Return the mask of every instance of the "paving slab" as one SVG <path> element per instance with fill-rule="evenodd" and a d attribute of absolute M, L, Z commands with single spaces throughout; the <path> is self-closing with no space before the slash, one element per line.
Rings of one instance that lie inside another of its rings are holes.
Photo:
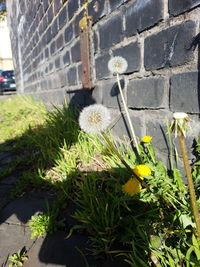
<path fill-rule="evenodd" d="M 72 235 L 69 239 L 65 239 L 66 233 L 62 231 L 59 231 L 54 234 L 48 235 L 44 238 L 40 238 L 35 242 L 33 246 L 28 253 L 29 261 L 25 262 L 24 267 L 29 267 L 38 266 L 42 267 L 46 266 L 51 267 L 58 266 L 56 267 L 61 267 L 65 266 L 70 267 L 82 267 L 86 266 L 85 257 L 81 255 L 80 250 L 85 254 L 88 240 L 86 236 L 76 234 Z M 87 263 L 91 266 L 98 266 L 96 261 L 91 256 L 87 258 Z"/>
<path fill-rule="evenodd" d="M 16 199 L 7 205 L 4 209 L 0 211 L 0 223 L 5 223 L 3 222 L 12 223 L 17 223 L 26 224 L 31 218 L 31 216 L 38 214 L 38 213 L 47 211 L 47 203 L 51 203 L 55 198 L 56 197 L 49 192 L 43 191 L 39 191 L 37 192 L 30 192 Z"/>
<path fill-rule="evenodd" d="M 27 193 L 11 202 L 4 208 L 0 212 L 0 265 L 7 261 L 6 260 L 8 256 L 19 251 L 25 246 L 28 251 L 35 240 L 31 240 L 31 231 L 27 225 L 32 216 L 37 214 L 37 213 L 46 211 L 47 209 L 46 205 L 46 201 L 51 202 L 54 197 L 50 192 L 39 191 L 35 192 Z M 7 190 L 11 186 L 15 179 L 11 177 L 8 180 Z M 3 184 L 2 180 L 0 186 L 0 191 L 6 188 L 6 184 Z"/>
<path fill-rule="evenodd" d="M 0 165 L 5 165 L 10 163 L 15 160 L 20 156 L 16 154 L 15 154 L 12 152 L 0 152 Z"/>
<path fill-rule="evenodd" d="M 2 265 L 1 264 L 5 263 L 8 256 L 21 250 L 24 246 L 28 249 L 31 247 L 34 241 L 30 239 L 31 233 L 30 229 L 28 227 L 20 225 L 20 221 L 19 224 L 14 224 L 4 223 L 0 225 L 0 266 Z"/>
<path fill-rule="evenodd" d="M 35 242 L 33 246 L 28 253 L 29 260 L 24 263 L 24 267 L 31 267 L 35 266 L 42 267 L 77 267 L 125 267 L 130 266 L 119 257 L 112 259 L 101 261 L 90 255 L 88 249 L 89 245 L 88 241 L 88 237 L 80 234 L 74 234 L 68 239 L 66 239 L 66 233 L 62 231 L 59 231 L 54 234 L 48 235 L 44 238 L 40 238 Z"/>
<path fill-rule="evenodd" d="M 41 191 L 27 193 L 10 203 L 0 212 L 0 266 L 8 267 L 9 262 L 7 260 L 9 256 L 25 247 L 29 258 L 28 261 L 24 261 L 24 267 L 65 267 L 63 266 L 72 267 L 118 267 L 129 266 L 120 259 L 100 261 L 90 255 L 88 250 L 89 246 L 89 243 L 87 235 L 73 234 L 70 238 L 66 239 L 66 232 L 62 231 L 58 231 L 52 235 L 48 234 L 43 238 L 41 237 L 37 239 L 31 239 L 31 231 L 28 226 L 29 221 L 33 215 L 46 211 L 45 199 L 51 202 L 54 197 L 56 197 L 49 192 Z M 74 209 L 73 204 L 70 210 Z"/>
<path fill-rule="evenodd" d="M 4 200 L 9 198 L 9 194 L 11 190 L 15 187 L 16 183 L 19 178 L 19 176 L 10 176 L 6 177 L 0 180 L 0 205 Z"/>
<path fill-rule="evenodd" d="M 8 185 L 4 184 L 0 186 L 0 202 L 1 202 L 3 198 L 7 198 L 9 196 L 9 192 L 10 192 L 13 187 L 14 189 L 14 185 Z"/>
<path fill-rule="evenodd" d="M 17 181 L 17 180 L 21 177 L 16 175 L 14 176 L 15 175 L 12 175 L 8 176 L 0 180 L 0 187 L 3 185 L 15 185 Z"/>

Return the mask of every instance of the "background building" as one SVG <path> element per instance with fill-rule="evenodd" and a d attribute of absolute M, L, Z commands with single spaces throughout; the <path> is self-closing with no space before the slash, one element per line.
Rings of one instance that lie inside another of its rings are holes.
<path fill-rule="evenodd" d="M 198 45 L 198 35 L 200 31 L 200 0 L 191 1 L 185 0 L 114 0 L 88 1 L 88 14 L 92 17 L 91 42 L 92 49 L 91 56 L 92 81 L 94 86 L 94 90 L 84 90 L 82 86 L 81 72 L 82 64 L 80 53 L 80 35 L 79 22 L 83 16 L 83 0 L 7 0 L 8 16 L 11 33 L 12 48 L 14 59 L 14 64 L 18 91 L 37 96 L 46 102 L 61 103 L 66 98 L 71 104 L 73 99 L 81 104 L 96 103 L 102 103 L 111 109 L 113 118 L 112 130 L 119 136 L 128 135 L 126 119 L 120 112 L 121 106 L 121 100 L 117 91 L 116 80 L 109 71 L 107 65 L 110 58 L 116 55 L 124 56 L 128 63 L 128 68 L 123 78 L 124 90 L 132 120 L 138 137 L 146 135 L 151 135 L 155 137 L 155 145 L 164 155 L 168 154 L 164 136 L 166 132 L 165 118 L 171 118 L 172 112 L 179 111 L 187 112 L 194 121 L 199 121 L 200 96 L 200 59 Z"/>
<path fill-rule="evenodd" d="M 1 19 L 0 22 L 0 70 L 13 70 L 13 65 L 11 48 L 11 44 L 10 40 L 9 31 L 7 24 L 7 20 L 5 16 L 2 21 Z M 0 12 L 6 8 L 4 3 L 2 4 L 0 4 Z"/>

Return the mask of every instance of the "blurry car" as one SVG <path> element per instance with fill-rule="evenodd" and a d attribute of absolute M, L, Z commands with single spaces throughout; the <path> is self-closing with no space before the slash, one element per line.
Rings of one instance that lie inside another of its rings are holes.
<path fill-rule="evenodd" d="M 12 70 L 8 70 L 10 71 L 0 71 L 0 94 L 3 94 L 3 92 L 10 91 L 16 91 L 16 86 L 15 82 L 14 71 Z"/>

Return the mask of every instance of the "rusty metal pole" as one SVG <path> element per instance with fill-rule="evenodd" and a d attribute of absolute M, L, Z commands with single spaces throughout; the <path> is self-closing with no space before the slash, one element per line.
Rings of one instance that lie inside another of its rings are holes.
<path fill-rule="evenodd" d="M 84 5 L 84 8 L 85 10 L 83 18 L 79 21 L 80 37 L 80 50 L 82 65 L 82 80 L 83 88 L 89 90 L 93 88 L 92 77 L 91 58 L 92 58 L 91 45 L 91 37 L 92 21 L 92 17 L 90 16 L 88 16 L 87 8 L 88 2 L 86 1 Z"/>

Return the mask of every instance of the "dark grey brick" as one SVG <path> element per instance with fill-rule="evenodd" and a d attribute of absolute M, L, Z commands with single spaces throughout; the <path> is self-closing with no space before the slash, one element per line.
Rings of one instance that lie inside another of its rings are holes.
<path fill-rule="evenodd" d="M 44 56 L 43 52 L 42 54 L 41 52 L 40 58 L 41 62 L 43 60 Z"/>
<path fill-rule="evenodd" d="M 54 14 L 55 16 L 58 12 L 61 6 L 61 1 L 59 0 L 54 0 Z"/>
<path fill-rule="evenodd" d="M 105 78 L 109 76 L 108 63 L 108 62 L 110 59 L 110 55 L 108 54 L 104 54 L 102 55 L 97 58 L 96 58 L 95 62 L 96 78 L 99 79 Z"/>
<path fill-rule="evenodd" d="M 124 2 L 124 0 L 109 0 L 109 11 L 111 11 L 111 12 L 116 10 L 116 8 L 117 8 L 123 4 Z"/>
<path fill-rule="evenodd" d="M 65 92 L 62 88 L 61 90 L 55 90 L 57 91 L 51 90 L 51 92 L 47 91 L 48 92 L 41 92 L 43 93 L 39 92 L 35 95 L 45 103 L 49 106 L 48 107 L 52 109 L 54 105 L 59 105 L 63 104 L 63 101 L 66 97 Z M 33 265 L 38 263 L 35 262 Z"/>
<path fill-rule="evenodd" d="M 70 58 L 69 51 L 67 51 L 63 57 L 63 61 L 64 65 L 69 65 L 70 63 Z"/>
<path fill-rule="evenodd" d="M 67 84 L 67 78 L 66 71 L 61 71 L 57 74 L 59 74 L 59 78 L 61 86 L 62 87 L 66 86 Z"/>
<path fill-rule="evenodd" d="M 79 36 L 80 32 L 79 26 L 79 22 L 83 16 L 83 12 L 81 12 L 75 17 L 74 21 L 73 25 L 74 23 L 74 29 L 75 37 Z"/>
<path fill-rule="evenodd" d="M 91 17 L 92 15 L 92 23 L 95 23 L 96 22 L 103 16 L 107 13 L 107 5 L 105 4 L 105 0 L 100 0 L 102 1 L 92 1 L 88 6 L 88 12 Z"/>
<path fill-rule="evenodd" d="M 50 52 L 52 56 L 55 52 L 55 47 L 56 49 L 55 42 L 56 41 L 53 41 L 50 46 Z"/>
<path fill-rule="evenodd" d="M 46 59 L 49 58 L 49 49 L 47 47 L 45 50 L 45 57 Z"/>
<path fill-rule="evenodd" d="M 58 19 L 56 18 L 53 23 L 51 27 L 52 37 L 55 37 L 58 32 Z"/>
<path fill-rule="evenodd" d="M 70 106 L 74 108 L 75 107 L 77 107 L 79 110 L 85 107 L 86 106 L 94 104 L 95 102 L 91 95 L 91 90 L 78 90 L 80 91 L 73 94 L 69 94 L 70 102 Z"/>
<path fill-rule="evenodd" d="M 121 13 L 118 14 L 111 17 L 103 24 L 99 26 L 100 45 L 100 49 L 102 49 L 109 48 L 118 43 L 122 40 L 123 29 L 122 22 L 122 18 Z"/>
<path fill-rule="evenodd" d="M 48 89 L 52 89 L 52 82 L 50 78 L 48 80 Z"/>
<path fill-rule="evenodd" d="M 180 14 L 186 11 L 188 11 L 193 8 L 199 5 L 200 5 L 200 0 L 169 0 L 169 11 L 170 15 L 171 15 L 175 16 Z"/>
<path fill-rule="evenodd" d="M 55 60 L 55 66 L 57 69 L 60 68 L 60 57 L 57 57 Z"/>
<path fill-rule="evenodd" d="M 32 6 L 30 8 L 30 13 L 31 11 L 30 16 L 32 20 L 35 18 L 36 12 L 36 7 L 35 3 L 32 2 Z"/>
<path fill-rule="evenodd" d="M 37 45 L 38 44 L 39 38 L 38 32 L 36 32 L 35 35 L 34 41 Z"/>
<path fill-rule="evenodd" d="M 171 77 L 170 94 L 170 107 L 173 112 L 178 111 L 182 111 L 192 113 L 198 113 L 199 109 L 200 101 L 198 93 L 199 73 L 197 72 L 186 72 L 188 73 L 183 73 L 174 75 Z"/>
<path fill-rule="evenodd" d="M 43 4 L 42 6 L 41 4 L 38 11 L 39 15 L 39 20 L 41 20 L 44 14 Z M 27 20 L 28 22 L 28 17 Z"/>
<path fill-rule="evenodd" d="M 51 32 L 51 28 L 48 28 L 48 29 L 45 35 L 46 35 L 46 44 L 48 44 L 51 40 L 52 36 Z"/>
<path fill-rule="evenodd" d="M 144 79 L 133 80 L 129 82 L 127 89 L 127 98 L 128 106 L 132 108 L 157 108 L 162 107 L 163 103 L 164 91 L 164 79 L 162 78 L 148 78 L 146 79 L 142 78 Z"/>
<path fill-rule="evenodd" d="M 43 21 L 43 31 L 45 31 L 46 30 L 48 26 L 47 16 L 46 14 L 43 18 L 42 23 Z"/>
<path fill-rule="evenodd" d="M 24 1 L 20 1 L 19 3 L 20 7 L 20 10 L 23 15 L 25 12 L 25 2 Z"/>
<path fill-rule="evenodd" d="M 112 108 L 121 109 L 122 104 L 121 101 L 121 97 L 119 91 L 118 84 L 115 80 L 113 83 L 113 81 L 111 82 L 107 82 L 99 87 L 102 92 L 102 103 L 106 106 Z M 122 88 L 124 88 L 124 80 L 122 80 L 120 81 Z"/>
<path fill-rule="evenodd" d="M 130 138 L 130 134 L 129 125 L 126 116 L 122 115 L 120 118 L 117 122 L 112 129 L 113 134 L 121 138 L 123 138 L 129 136 Z M 141 120 L 137 117 L 134 116 L 130 114 L 132 124 L 133 124 L 134 129 L 136 136 L 140 138 L 141 136 L 141 132 L 142 124 Z"/>
<path fill-rule="evenodd" d="M 63 38 L 63 34 L 59 34 L 61 35 L 57 38 L 56 42 L 57 50 L 63 47 L 63 42 L 64 44 Z"/>
<path fill-rule="evenodd" d="M 146 70 L 150 70 L 162 68 L 168 66 L 176 66 L 181 65 L 188 62 L 192 59 L 193 52 L 188 49 L 191 43 L 192 39 L 195 34 L 195 22 L 191 21 L 185 21 L 187 22 L 168 28 L 168 29 L 148 37 L 145 39 L 144 48 L 144 63 Z"/>
<path fill-rule="evenodd" d="M 67 73 L 68 83 L 69 86 L 74 85 L 78 84 L 77 83 L 77 72 L 76 67 L 71 67 L 68 71 Z"/>
<path fill-rule="evenodd" d="M 40 21 L 39 18 L 39 13 L 37 12 L 35 20 L 35 24 L 37 28 L 38 26 Z M 26 31 L 25 27 L 26 27 L 24 24 L 23 29 L 24 33 Z"/>
<path fill-rule="evenodd" d="M 126 73 L 131 73 L 135 71 L 138 71 L 140 68 L 141 63 L 140 50 L 139 44 L 136 42 L 135 42 L 114 50 L 113 51 L 114 56 L 121 56 L 125 58 L 127 60 L 128 66 Z"/>
<path fill-rule="evenodd" d="M 67 21 L 67 13 L 66 6 L 64 7 L 63 8 L 60 13 L 59 16 L 59 28 L 61 29 Z"/>
<path fill-rule="evenodd" d="M 44 48 L 47 42 L 46 40 L 47 38 L 45 37 L 47 37 L 45 33 L 42 38 L 42 44 Z"/>
<path fill-rule="evenodd" d="M 41 36 L 43 32 L 43 24 L 41 20 L 41 23 L 39 25 L 39 35 Z"/>
<path fill-rule="evenodd" d="M 94 90 L 92 92 L 92 96 L 96 104 L 97 103 L 102 104 L 103 93 L 102 90 L 102 86 L 97 86 L 99 85 L 95 86 Z"/>
<path fill-rule="evenodd" d="M 74 14 L 78 9 L 78 1 L 70 0 L 68 4 L 68 15 L 69 21 L 74 15 Z"/>
<path fill-rule="evenodd" d="M 94 51 L 95 55 L 98 49 L 98 42 L 99 44 L 98 37 L 96 31 L 93 31 L 93 41 Z"/>
<path fill-rule="evenodd" d="M 47 17 L 48 15 L 48 24 L 50 24 L 52 22 L 53 18 L 53 6 L 51 5 L 48 10 Z"/>
<path fill-rule="evenodd" d="M 80 53 L 80 41 L 78 41 L 71 49 L 72 62 L 75 63 L 75 62 L 79 62 L 81 60 Z"/>
<path fill-rule="evenodd" d="M 49 63 L 49 71 L 52 71 L 53 69 L 53 63 L 51 63 L 53 62 Z"/>
<path fill-rule="evenodd" d="M 35 26 L 34 23 L 33 23 L 30 29 L 30 32 L 29 32 L 31 36 L 33 35 L 35 30 Z M 43 19 L 43 28 L 44 26 L 44 20 L 46 19 L 46 15 Z"/>
<path fill-rule="evenodd" d="M 126 18 L 126 36 L 131 36 L 137 33 L 137 31 L 141 32 L 146 29 L 153 26 L 160 21 L 163 17 L 163 0 L 146 0 L 140 1 L 142 0 L 138 0 L 126 8 L 125 14 Z"/>
<path fill-rule="evenodd" d="M 153 137 L 152 142 L 156 150 L 162 153 L 167 156 L 169 155 L 169 152 L 167 147 L 166 138 L 166 133 L 167 131 L 166 126 L 164 123 L 164 115 L 162 121 L 157 120 L 152 116 L 151 120 L 146 124 L 146 135 L 152 136 Z M 159 160 L 160 158 L 160 153 L 157 153 L 158 157 Z"/>
<path fill-rule="evenodd" d="M 64 34 L 65 42 L 66 43 L 70 42 L 72 39 L 74 34 L 73 29 L 73 24 L 70 24 L 65 30 Z"/>
<path fill-rule="evenodd" d="M 46 80 L 42 80 L 40 83 L 41 90 L 45 90 L 48 89 L 48 85 Z"/>
<path fill-rule="evenodd" d="M 43 0 L 42 2 L 43 4 L 44 10 L 46 13 L 47 7 L 48 9 L 49 1 L 48 0 Z"/>

